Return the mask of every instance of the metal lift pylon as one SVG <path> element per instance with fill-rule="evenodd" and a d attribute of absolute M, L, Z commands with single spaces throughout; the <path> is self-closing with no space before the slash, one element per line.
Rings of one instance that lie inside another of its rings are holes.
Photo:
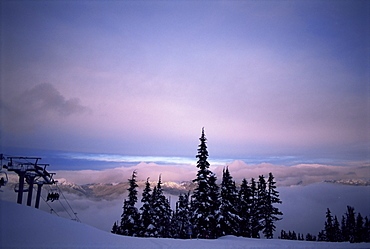
<path fill-rule="evenodd" d="M 45 184 L 54 184 L 53 176 L 56 173 L 50 173 L 45 169 L 50 164 L 39 164 L 38 161 L 42 158 L 34 157 L 6 157 L 9 161 L 7 165 L 2 166 L 9 171 L 12 171 L 18 174 L 19 178 L 18 189 L 16 192 L 18 192 L 17 201 L 18 204 L 22 204 L 23 198 L 23 193 L 28 191 L 27 204 L 29 206 L 31 206 L 32 201 L 33 187 L 34 183 L 38 185 L 37 191 L 36 198 L 35 208 L 39 208 L 41 193 L 42 186 Z M 25 180 L 29 186 L 27 190 L 24 189 Z"/>

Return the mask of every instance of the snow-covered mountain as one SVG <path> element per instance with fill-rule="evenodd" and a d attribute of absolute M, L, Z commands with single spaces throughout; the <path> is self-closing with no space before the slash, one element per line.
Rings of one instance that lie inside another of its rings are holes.
<path fill-rule="evenodd" d="M 100 200 L 106 200 L 108 201 L 120 199 L 121 200 L 126 197 L 129 186 L 128 182 L 110 183 L 97 183 L 81 184 L 81 185 L 71 182 L 64 178 L 57 178 L 57 185 L 63 192 L 88 199 L 97 201 Z M 166 195 L 178 196 L 179 194 L 183 194 L 188 192 L 194 190 L 195 185 L 192 181 L 174 182 L 169 181 L 167 182 L 163 182 L 162 187 Z M 327 180 L 323 182 L 343 185 L 364 186 L 370 186 L 370 180 L 362 179 L 356 179 L 352 180 Z M 8 184 L 7 189 L 13 189 L 18 181 L 18 177 L 14 175 L 10 175 Z M 145 181 L 138 181 L 137 183 L 139 187 L 139 192 L 144 189 L 145 185 Z M 44 188 L 46 192 L 52 187 L 45 186 Z M 154 181 L 151 184 L 152 188 L 158 183 Z"/>
<path fill-rule="evenodd" d="M 340 180 L 327 180 L 324 182 L 339 184 L 345 185 L 362 186 L 370 186 L 370 180 L 368 179 L 342 179 Z"/>
<path fill-rule="evenodd" d="M 100 184 L 102 183 L 95 183 L 80 185 L 75 184 L 69 182 L 64 179 L 58 179 L 58 184 L 59 188 L 63 191 L 67 193 L 73 194 L 95 200 L 113 200 L 121 197 L 127 194 L 127 190 L 129 186 L 128 182 L 114 183 Z M 171 195 L 178 195 L 181 193 L 186 193 L 190 190 L 194 190 L 194 184 L 191 182 L 183 182 L 179 183 L 173 182 L 165 182 L 161 185 L 165 193 Z M 139 190 L 144 189 L 145 185 L 145 181 L 138 181 Z M 153 187 L 158 183 L 154 182 L 151 182 L 151 186 Z"/>
<path fill-rule="evenodd" d="M 324 249 L 341 248 L 370 248 L 370 243 L 353 244 L 347 243 L 313 242 L 299 241 L 253 239 L 230 236 L 223 237 L 216 240 L 208 240 L 194 239 L 190 240 L 176 239 L 152 238 L 138 238 L 116 235 L 106 232 L 100 230 L 87 225 L 55 216 L 34 208 L 5 201 L 0 201 L 0 248 L 103 248 L 144 248 L 148 249 L 155 248 L 170 248 L 183 249 L 188 248 L 197 249 L 212 248 L 217 249 L 226 248 L 230 249 L 237 248 L 246 248 L 244 249 L 258 248 L 273 249 L 278 248 L 282 249 L 289 248 L 320 248 Z"/>
<path fill-rule="evenodd" d="M 112 183 L 97 183 L 83 184 L 81 185 L 71 182 L 64 178 L 56 178 L 57 186 L 65 193 L 70 194 L 92 200 L 116 200 L 118 197 L 121 201 L 127 193 L 129 186 L 128 182 Z M 182 193 L 186 193 L 190 190 L 193 190 L 195 185 L 191 182 L 186 181 L 184 182 L 163 182 L 162 187 L 164 191 L 167 195 L 172 195 L 176 196 Z M 12 192 L 18 182 L 18 177 L 13 174 L 9 174 L 9 181 L 3 189 L 5 189 Z M 43 192 L 46 193 L 49 191 L 53 191 L 57 188 L 54 186 L 46 186 L 45 184 Z M 145 188 L 145 181 L 138 181 L 137 183 L 139 186 L 139 191 Z M 152 189 L 158 182 L 151 182 Z M 27 184 L 25 188 L 28 188 Z"/>

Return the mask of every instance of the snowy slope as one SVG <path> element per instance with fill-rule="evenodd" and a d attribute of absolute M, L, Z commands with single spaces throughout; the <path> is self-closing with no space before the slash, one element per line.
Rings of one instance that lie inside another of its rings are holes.
<path fill-rule="evenodd" d="M 4 201 L 0 201 L 0 248 L 143 248 L 147 249 L 156 248 L 171 248 L 182 249 L 189 248 L 193 249 L 202 248 L 227 248 L 231 249 L 236 248 L 248 248 L 246 249 L 259 248 L 273 249 L 280 248 L 323 248 L 327 249 L 332 248 L 370 248 L 370 244 L 361 244 L 314 242 L 295 241 L 255 239 L 240 238 L 232 236 L 228 236 L 215 240 L 199 240 L 195 239 L 191 240 L 167 239 L 143 238 L 136 238 L 114 235 L 80 223 L 55 216 L 33 208 L 17 204 Z"/>

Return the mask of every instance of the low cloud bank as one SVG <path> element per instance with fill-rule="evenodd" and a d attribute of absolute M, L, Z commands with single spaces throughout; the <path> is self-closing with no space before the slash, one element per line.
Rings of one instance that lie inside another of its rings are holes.
<path fill-rule="evenodd" d="M 370 180 L 370 165 L 365 163 L 354 166 L 337 166 L 317 164 L 300 164 L 292 166 L 276 165 L 266 163 L 249 165 L 242 161 L 235 161 L 227 165 L 235 181 L 239 184 L 244 177 L 248 180 L 253 177 L 256 178 L 260 175 L 267 176 L 269 172 L 272 172 L 280 186 L 305 185 L 326 181 L 337 180 Z M 193 165 L 162 165 L 154 163 L 140 163 L 130 167 L 122 167 L 98 171 L 94 170 L 68 171 L 57 171 L 56 178 L 66 178 L 69 182 L 73 182 L 77 184 L 102 183 L 113 183 L 126 182 L 135 169 L 138 174 L 138 180 L 146 180 L 147 176 L 153 181 L 157 180 L 160 174 L 163 181 L 172 181 L 176 182 L 189 181 L 195 178 L 198 169 Z M 225 165 L 211 166 L 211 170 L 216 174 L 220 181 L 222 176 L 222 171 Z"/>
<path fill-rule="evenodd" d="M 282 221 L 277 222 L 277 236 L 281 229 L 288 230 L 295 230 L 296 232 L 317 234 L 323 228 L 326 208 L 330 208 L 333 213 L 339 217 L 345 212 L 347 205 L 351 205 L 364 216 L 370 215 L 368 211 L 370 203 L 364 200 L 365 196 L 369 196 L 370 186 L 345 186 L 337 184 L 331 184 L 319 183 L 326 180 L 355 179 L 369 179 L 370 170 L 368 165 L 350 167 L 310 164 L 303 164 L 287 167 L 289 166 L 266 164 L 248 165 L 240 161 L 235 161 L 228 165 L 234 180 L 239 184 L 244 177 L 248 180 L 262 174 L 267 176 L 268 172 L 273 172 L 279 185 L 278 191 L 283 202 L 279 207 L 284 214 Z M 153 163 L 141 163 L 131 167 L 123 167 L 98 171 L 91 170 L 73 171 L 58 171 L 56 177 L 60 182 L 64 181 L 73 182 L 77 184 L 100 183 L 111 183 L 126 182 L 131 175 L 133 170 L 138 170 L 138 180 L 145 180 L 149 176 L 152 181 L 156 181 L 161 173 L 163 181 L 187 181 L 195 178 L 197 168 L 193 165 L 161 165 Z M 66 192 L 65 196 L 82 222 L 109 232 L 114 222 L 119 220 L 122 213 L 123 199 L 127 198 L 127 192 L 120 193 L 117 198 L 108 200 L 102 199 L 96 200 Z M 64 211 L 64 207 L 69 208 L 62 197 L 61 201 L 41 203 L 41 209 L 48 212 L 52 210 L 60 216 L 69 218 L 69 214 Z M 9 183 L 9 185 L 1 189 L 5 192 L 0 194 L 0 199 L 16 202 L 16 195 Z M 212 166 L 211 170 L 217 174 L 219 180 L 221 180 L 224 165 Z M 177 196 L 171 196 L 171 203 L 174 208 Z M 43 196 L 45 197 L 50 188 L 44 187 Z M 17 179 L 16 175 L 9 175 L 14 183 Z M 140 189 L 139 196 L 140 201 L 141 195 Z M 167 192 L 166 197 L 171 195 Z"/>

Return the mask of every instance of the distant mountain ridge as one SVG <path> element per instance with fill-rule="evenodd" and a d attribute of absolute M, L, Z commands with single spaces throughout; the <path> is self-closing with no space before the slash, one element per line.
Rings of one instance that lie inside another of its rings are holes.
<path fill-rule="evenodd" d="M 107 201 L 115 200 L 119 198 L 126 198 L 127 190 L 129 187 L 129 182 L 109 183 L 97 183 L 83 184 L 81 185 L 70 182 L 64 178 L 56 178 L 57 185 L 64 193 L 86 198 L 92 200 L 109 200 Z M 174 182 L 168 181 L 170 182 L 163 182 L 162 187 L 166 195 L 172 195 L 177 196 L 182 193 L 184 194 L 195 189 L 195 185 L 192 181 Z M 370 179 L 347 179 L 345 180 L 326 180 L 325 183 L 359 186 L 370 186 Z M 18 181 L 18 177 L 15 175 L 9 175 L 9 181 L 6 187 L 8 189 L 14 189 Z M 137 181 L 139 193 L 140 196 L 145 186 L 145 181 Z M 55 190 L 55 187 L 44 186 L 43 192 Z M 157 183 L 157 182 L 152 180 L 151 184 L 152 190 Z"/>
<path fill-rule="evenodd" d="M 73 183 L 69 182 L 64 178 L 60 178 L 62 179 L 57 179 L 59 188 L 66 193 L 73 194 L 94 200 L 112 200 L 120 198 L 126 194 L 129 187 L 129 182 L 111 183 L 95 183 L 80 185 Z M 163 182 L 162 187 L 165 193 L 171 195 L 178 195 L 181 193 L 186 193 L 194 189 L 195 185 L 194 183 L 187 181 L 178 183 L 176 182 Z M 137 181 L 138 187 L 140 193 L 144 189 L 145 185 L 145 181 Z M 151 184 L 152 188 L 158 183 L 153 181 Z"/>

